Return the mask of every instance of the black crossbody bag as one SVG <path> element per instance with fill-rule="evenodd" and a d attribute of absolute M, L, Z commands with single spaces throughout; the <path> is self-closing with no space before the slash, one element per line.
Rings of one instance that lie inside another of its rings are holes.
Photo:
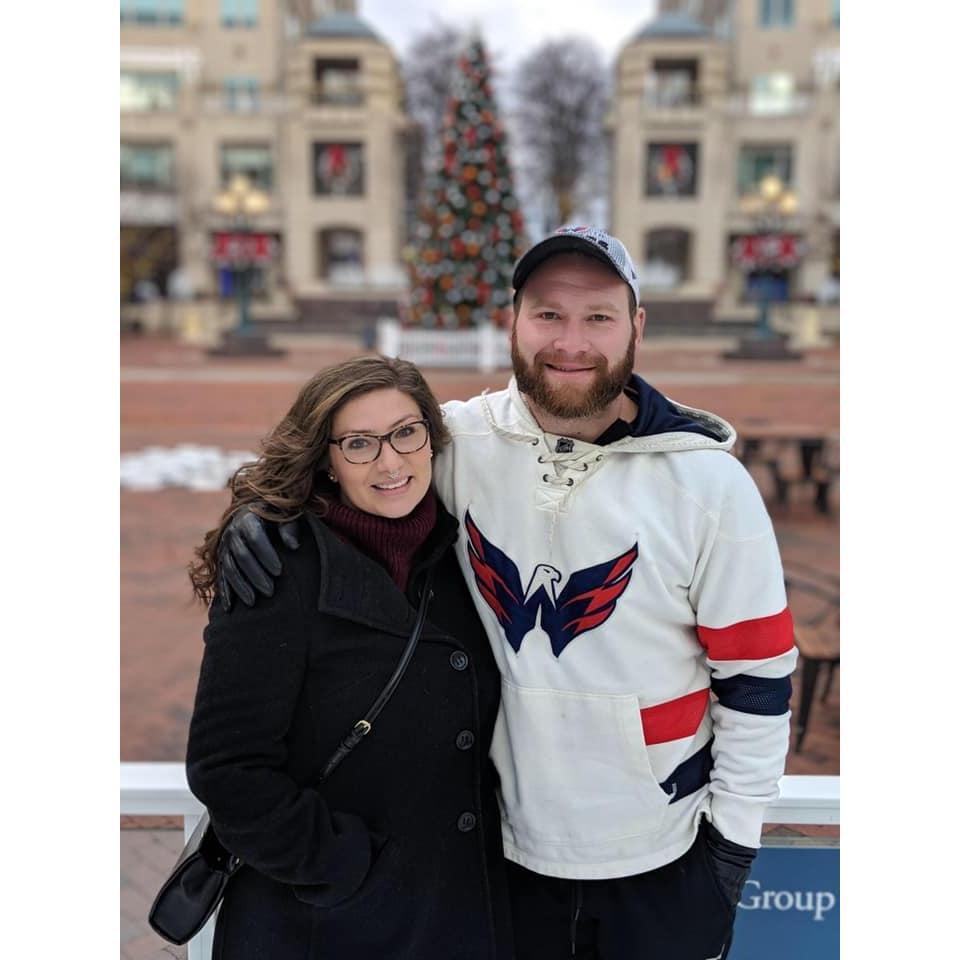
<path fill-rule="evenodd" d="M 222 901 L 228 883 L 243 862 L 223 847 L 216 835 L 205 811 L 167 879 L 161 887 L 150 909 L 148 921 L 152 929 L 167 941 L 181 946 L 199 933 Z M 371 730 L 374 723 L 394 693 L 411 660 L 423 629 L 428 604 L 432 596 L 431 586 L 433 571 L 432 566 L 427 572 L 413 630 L 395 670 L 382 691 L 361 720 L 353 726 L 327 761 L 320 775 L 319 781 L 324 781 Z"/>

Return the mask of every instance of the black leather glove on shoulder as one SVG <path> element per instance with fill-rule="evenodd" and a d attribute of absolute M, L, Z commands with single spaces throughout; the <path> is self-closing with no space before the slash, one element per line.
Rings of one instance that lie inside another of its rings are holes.
<path fill-rule="evenodd" d="M 726 839 L 712 823 L 705 821 L 706 842 L 715 870 L 718 881 L 733 907 L 739 902 L 743 887 L 749 875 L 750 869 L 757 852 L 754 848 L 741 845 Z"/>
<path fill-rule="evenodd" d="M 234 516 L 223 532 L 218 551 L 219 570 L 218 579 L 218 592 L 225 610 L 230 611 L 234 592 L 248 606 L 254 606 L 257 593 L 271 597 L 274 589 L 273 579 L 281 573 L 282 563 L 267 534 L 267 522 L 244 506 Z M 291 549 L 299 548 L 299 520 L 278 524 L 277 530 L 284 544 Z"/>

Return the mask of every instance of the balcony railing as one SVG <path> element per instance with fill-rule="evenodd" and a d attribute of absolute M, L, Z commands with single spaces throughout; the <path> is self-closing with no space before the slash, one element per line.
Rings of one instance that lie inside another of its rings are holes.
<path fill-rule="evenodd" d="M 184 821 L 184 839 L 188 839 L 203 813 L 203 805 L 189 792 L 184 766 L 180 763 L 120 763 L 120 814 L 134 816 L 182 816 Z M 840 778 L 836 776 L 784 776 L 780 782 L 780 797 L 766 808 L 765 823 L 800 825 L 834 825 L 840 822 Z M 211 960 L 214 924 L 212 920 L 188 946 L 188 960 Z"/>
<path fill-rule="evenodd" d="M 654 87 L 647 89 L 644 95 L 644 102 L 648 109 L 665 110 L 699 108 L 702 104 L 702 96 L 699 90 L 693 89 L 683 92 Z"/>
<path fill-rule="evenodd" d="M 174 192 L 153 192 L 140 189 L 125 187 L 120 191 L 120 223 L 126 225 L 173 225 L 177 223 L 180 213 L 178 197 Z"/>
<path fill-rule="evenodd" d="M 723 105 L 727 114 L 736 117 L 753 117 L 768 118 L 787 117 L 803 115 L 809 111 L 813 102 L 810 94 L 794 93 L 777 97 L 763 97 L 752 94 L 732 94 L 725 100 Z"/>
<path fill-rule="evenodd" d="M 121 8 L 120 15 L 120 21 L 123 26 L 179 27 L 183 26 L 184 22 L 182 14 L 178 12 L 161 13 L 147 10 L 142 11 L 130 10 L 126 11 Z"/>
<path fill-rule="evenodd" d="M 365 95 L 363 89 L 347 89 L 335 91 L 326 90 L 322 87 L 314 87 L 310 93 L 310 102 L 316 106 L 349 107 L 356 107 L 363 106 L 365 102 Z"/>

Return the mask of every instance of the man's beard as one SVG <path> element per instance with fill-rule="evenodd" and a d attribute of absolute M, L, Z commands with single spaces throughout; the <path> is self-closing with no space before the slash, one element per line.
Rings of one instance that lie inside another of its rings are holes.
<path fill-rule="evenodd" d="M 635 355 L 635 335 L 631 335 L 624 357 L 611 370 L 605 357 L 601 355 L 578 355 L 574 358 L 562 357 L 547 350 L 540 351 L 530 365 L 520 354 L 514 325 L 511 341 L 511 354 L 513 369 L 519 390 L 537 407 L 552 416 L 562 419 L 588 418 L 598 415 L 617 399 L 626 385 L 633 370 Z M 594 380 L 588 387 L 580 387 L 572 384 L 564 386 L 552 386 L 547 380 L 545 369 L 547 363 L 583 363 L 594 366 Z"/>

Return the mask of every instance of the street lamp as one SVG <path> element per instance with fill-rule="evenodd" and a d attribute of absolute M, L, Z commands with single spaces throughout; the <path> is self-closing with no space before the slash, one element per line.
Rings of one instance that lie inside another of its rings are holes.
<path fill-rule="evenodd" d="M 214 209 L 219 213 L 233 218 L 233 229 L 236 239 L 236 254 L 233 263 L 236 288 L 237 310 L 238 319 L 235 334 L 248 335 L 252 329 L 249 309 L 253 266 L 247 248 L 246 240 L 252 233 L 250 218 L 266 212 L 269 207 L 269 199 L 265 193 L 254 186 L 248 177 L 242 174 L 234 174 L 226 188 L 214 197 Z"/>
<path fill-rule="evenodd" d="M 762 178 L 754 191 L 740 198 L 740 211 L 754 222 L 757 232 L 753 235 L 737 238 L 731 249 L 733 259 L 745 272 L 759 265 L 793 266 L 799 259 L 797 238 L 784 230 L 784 223 L 797 212 L 797 197 L 776 174 L 770 173 Z M 769 320 L 771 296 L 771 280 L 769 276 L 757 278 L 758 318 L 751 336 L 740 338 L 737 349 L 722 354 L 726 359 L 799 360 L 802 354 L 787 347 L 784 337 L 772 330 Z"/>
<path fill-rule="evenodd" d="M 776 174 L 770 173 L 762 178 L 756 191 L 741 197 L 740 208 L 742 212 L 753 219 L 763 234 L 759 239 L 759 254 L 762 259 L 772 259 L 780 253 L 784 221 L 794 215 L 797 209 L 797 197 Z M 769 323 L 770 283 L 765 277 L 759 288 L 759 309 L 755 335 L 759 339 L 768 340 L 776 336 Z"/>
<path fill-rule="evenodd" d="M 251 287 L 255 263 L 269 258 L 272 242 L 269 237 L 253 233 L 251 219 L 268 211 L 270 204 L 268 195 L 256 187 L 245 174 L 233 174 L 226 188 L 214 196 L 213 207 L 216 212 L 232 220 L 231 233 L 217 236 L 217 262 L 226 262 L 232 267 L 236 289 L 237 313 L 237 326 L 225 335 L 220 346 L 210 351 L 216 355 L 280 355 L 284 352 L 269 346 L 266 337 L 254 331 L 250 316 Z"/>

